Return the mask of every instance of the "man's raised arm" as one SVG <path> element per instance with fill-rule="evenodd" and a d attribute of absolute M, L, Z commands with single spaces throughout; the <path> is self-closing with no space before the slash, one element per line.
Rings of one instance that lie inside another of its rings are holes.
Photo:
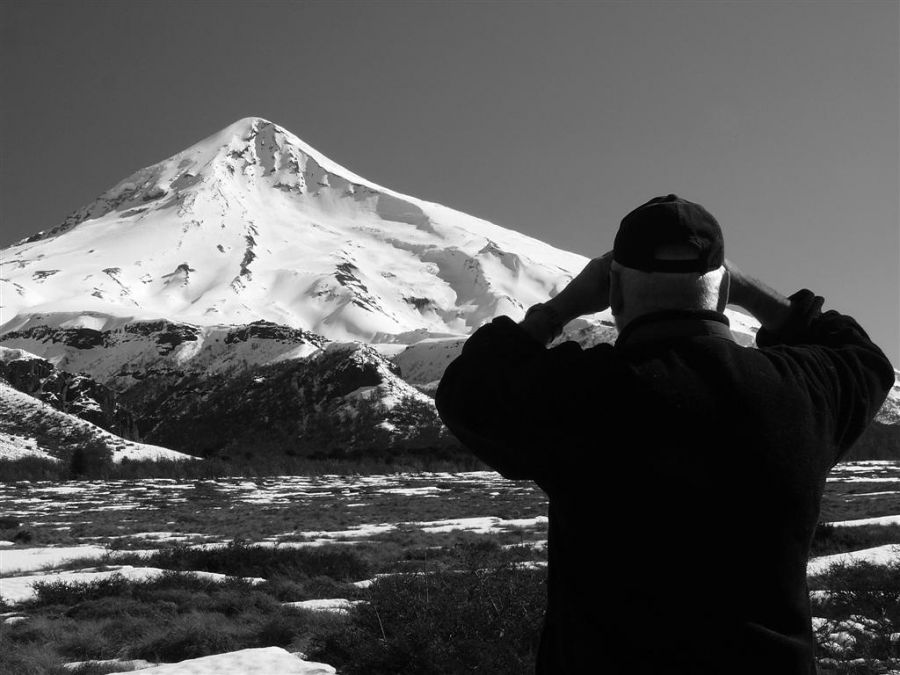
<path fill-rule="evenodd" d="M 786 324 L 791 314 L 791 303 L 789 299 L 760 281 L 746 275 L 730 260 L 726 260 L 725 265 L 730 277 L 729 292 L 729 304 L 734 304 L 748 311 L 765 329 L 777 332 Z"/>
<path fill-rule="evenodd" d="M 519 325 L 527 334 L 542 344 L 547 344 L 558 336 L 566 324 L 572 320 L 581 316 L 603 311 L 609 307 L 609 277 L 613 253 L 610 251 L 602 256 L 592 259 L 578 275 L 558 294 L 546 302 L 533 306 Z"/>
<path fill-rule="evenodd" d="M 731 277 L 729 302 L 747 310 L 763 325 L 757 335 L 757 345 L 761 347 L 801 348 L 791 351 L 808 388 L 816 392 L 834 423 L 834 440 L 838 450 L 836 462 L 862 433 L 880 408 L 894 382 L 894 371 L 891 363 L 853 318 L 831 310 L 822 313 L 823 298 L 808 290 L 799 291 L 788 298 L 742 272 L 730 260 L 725 263 Z"/>
<path fill-rule="evenodd" d="M 484 461 L 508 478 L 530 478 L 551 473 L 555 447 L 566 430 L 566 422 L 575 402 L 583 398 L 585 364 L 582 349 L 575 342 L 566 342 L 549 350 L 545 346 L 560 333 L 565 323 L 581 315 L 600 311 L 608 307 L 610 254 L 593 260 L 555 297 L 530 309 L 523 321 L 517 324 L 508 317 L 502 316 L 479 328 L 467 341 L 460 356 L 447 367 L 436 393 L 435 403 L 443 421 L 456 437 Z M 603 359 L 603 354 L 594 350 L 591 359 Z M 589 387 L 596 397 L 598 387 Z"/>

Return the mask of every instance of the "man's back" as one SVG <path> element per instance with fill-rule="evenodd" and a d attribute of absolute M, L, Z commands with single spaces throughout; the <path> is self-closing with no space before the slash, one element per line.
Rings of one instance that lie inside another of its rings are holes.
<path fill-rule="evenodd" d="M 448 369 L 436 399 L 445 421 L 475 452 L 507 476 L 534 479 L 550 496 L 548 609 L 538 666 L 543 672 L 598 672 L 598 664 L 615 673 L 802 673 L 815 672 L 804 568 L 827 471 L 868 422 L 892 368 L 851 319 L 832 313 L 807 321 L 813 295 L 807 294 L 789 338 L 805 345 L 750 349 L 737 346 L 718 312 L 661 313 L 643 318 L 625 329 L 617 344 L 582 350 L 571 342 L 546 351 L 509 320 L 499 319 L 470 338 L 463 356 Z M 761 341 L 779 341 L 763 333 Z"/>

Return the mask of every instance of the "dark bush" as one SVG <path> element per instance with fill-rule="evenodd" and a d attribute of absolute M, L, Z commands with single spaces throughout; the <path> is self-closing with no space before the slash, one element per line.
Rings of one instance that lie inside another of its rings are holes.
<path fill-rule="evenodd" d="M 88 582 L 71 582 L 65 581 L 37 582 L 32 585 L 36 594 L 34 603 L 42 605 L 57 605 L 72 606 L 82 602 L 96 600 L 111 596 L 124 596 L 129 594 L 135 583 L 119 575 L 113 576 Z"/>
<path fill-rule="evenodd" d="M 89 477 L 101 477 L 105 475 L 112 465 L 112 456 L 111 451 L 104 442 L 98 439 L 90 439 L 79 442 L 73 450 L 69 463 L 70 477 L 75 479 Z"/>
<path fill-rule="evenodd" d="M 158 662 L 175 662 L 244 648 L 239 633 L 232 623 L 213 613 L 196 612 L 179 617 L 166 626 L 162 635 L 154 635 L 135 646 L 133 653 L 135 657 Z"/>
<path fill-rule="evenodd" d="M 371 576 L 372 571 L 369 563 L 355 552 L 344 546 L 294 548 L 290 547 L 266 547 L 235 541 L 223 547 L 204 549 L 179 546 L 159 551 L 145 560 L 144 564 L 172 570 L 184 570 L 207 571 L 237 576 L 269 578 L 279 576 L 297 580 L 325 576 L 338 581 L 357 581 Z"/>
<path fill-rule="evenodd" d="M 852 661 L 862 659 L 871 666 L 880 661 L 897 660 L 895 667 L 900 665 L 900 644 L 891 640 L 891 635 L 900 633 L 900 562 L 896 561 L 886 566 L 867 562 L 858 562 L 851 565 L 836 565 L 809 579 L 810 589 L 826 593 L 813 593 L 813 616 L 829 619 L 829 623 L 818 634 L 820 656 L 829 658 L 840 673 L 875 673 L 886 672 L 891 669 L 858 669 Z M 832 645 L 831 634 L 836 632 L 852 635 L 852 645 Z"/>
<path fill-rule="evenodd" d="M 60 480 L 67 477 L 68 469 L 63 463 L 47 459 L 35 457 L 26 457 L 14 460 L 4 459 L 0 460 L 0 482 L 55 480 Z"/>
<path fill-rule="evenodd" d="M 528 673 L 533 671 L 545 603 L 545 571 L 519 569 L 502 559 L 502 553 L 489 545 L 480 550 L 475 546 L 456 552 L 462 569 L 382 577 L 371 586 L 367 604 L 358 606 L 351 614 L 349 629 L 341 633 L 322 637 L 311 649 L 311 657 L 330 663 L 347 674 L 406 673 L 419 675 L 470 672 L 509 673 Z"/>
<path fill-rule="evenodd" d="M 71 672 L 62 666 L 60 658 L 52 647 L 40 642 L 25 644 L 11 640 L 7 635 L 0 634 L 0 673 L 15 675 L 71 675 Z"/>

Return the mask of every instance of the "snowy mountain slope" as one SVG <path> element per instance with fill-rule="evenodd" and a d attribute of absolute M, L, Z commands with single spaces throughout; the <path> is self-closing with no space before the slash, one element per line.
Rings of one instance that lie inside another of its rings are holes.
<path fill-rule="evenodd" d="M 80 445 L 95 444 L 106 448 L 110 453 L 113 462 L 120 462 L 124 459 L 139 460 L 177 460 L 192 459 L 188 455 L 162 447 L 129 441 L 106 431 L 89 422 L 55 409 L 35 398 L 15 389 L 4 380 L 0 380 L 0 459 L 18 459 L 25 456 L 33 456 L 46 459 L 67 460 Z"/>
<path fill-rule="evenodd" d="M 121 320 L 170 318 L 199 325 L 243 324 L 261 319 L 318 333 L 329 338 L 411 342 L 430 335 L 463 334 L 501 312 L 520 317 L 524 308 L 555 293 L 587 260 L 477 218 L 380 187 L 335 164 L 283 128 L 259 118 L 245 118 L 169 159 L 136 172 L 52 229 L 2 250 L 3 332 L 22 329 L 37 313 L 43 325 L 101 328 Z"/>

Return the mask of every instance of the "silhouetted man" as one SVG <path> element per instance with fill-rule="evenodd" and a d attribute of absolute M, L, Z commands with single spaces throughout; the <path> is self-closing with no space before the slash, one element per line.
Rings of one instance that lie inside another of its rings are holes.
<path fill-rule="evenodd" d="M 814 674 L 816 670 L 806 575 L 807 558 L 827 473 L 873 418 L 894 381 L 892 365 L 851 317 L 821 310 L 823 299 L 804 289 L 787 299 L 726 262 L 720 224 L 701 206 L 669 194 L 640 206 L 622 220 L 612 252 L 594 260 L 557 296 L 530 309 L 520 324 L 503 315 L 477 330 L 445 373 L 435 399 L 446 426 L 477 455 L 507 478 L 534 480 L 549 496 L 548 603 L 537 664 L 538 673 Z M 573 341 L 546 348 L 569 320 L 610 307 L 620 332 L 616 342 L 583 349 Z M 736 344 L 723 311 L 728 302 L 747 309 L 762 325 L 755 350 Z"/>

